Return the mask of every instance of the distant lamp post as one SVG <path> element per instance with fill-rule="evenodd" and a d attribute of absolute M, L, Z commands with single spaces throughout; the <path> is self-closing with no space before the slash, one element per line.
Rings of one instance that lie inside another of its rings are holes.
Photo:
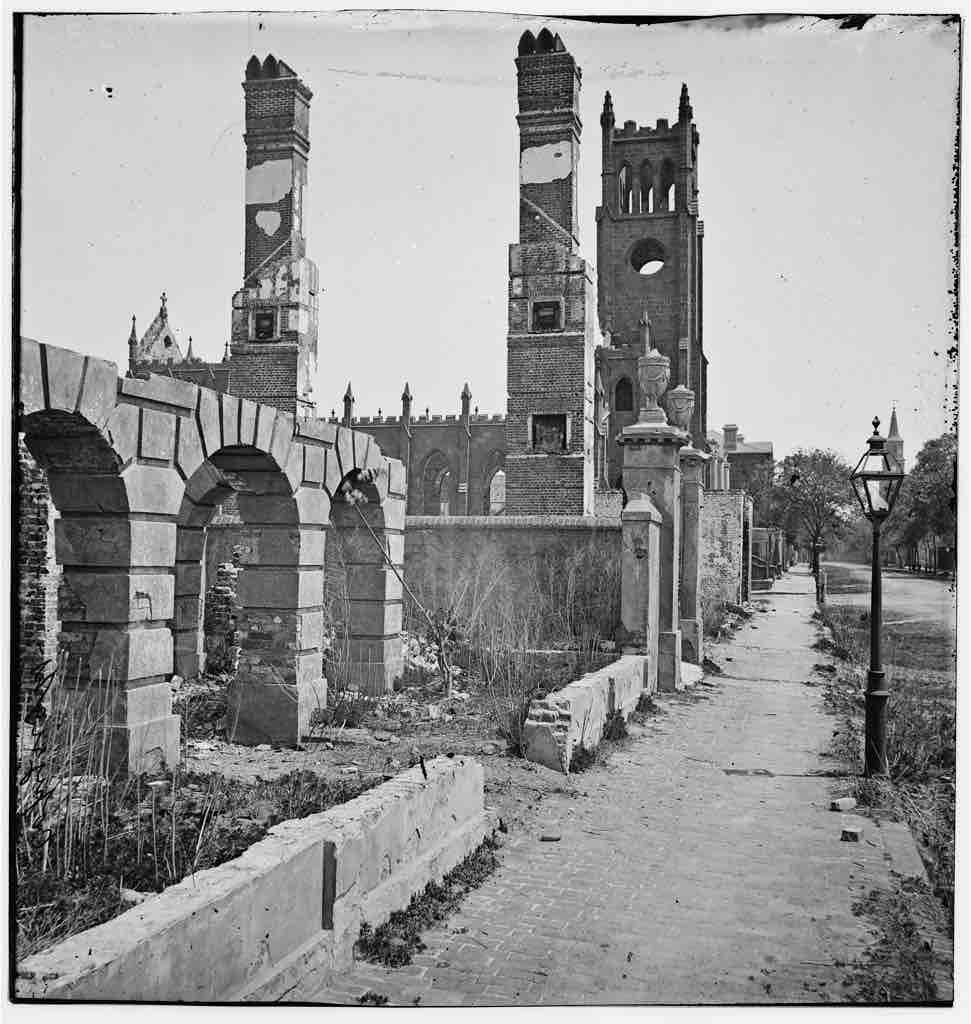
<path fill-rule="evenodd" d="M 864 515 L 871 523 L 873 535 L 871 572 L 870 657 L 866 696 L 865 751 L 865 776 L 887 776 L 889 772 L 886 744 L 886 703 L 890 693 L 884 688 L 885 676 L 882 666 L 881 643 L 882 621 L 882 589 L 880 537 L 883 522 L 892 512 L 904 474 L 888 456 L 885 439 L 879 435 L 879 417 L 873 420 L 874 433 L 868 440 L 868 448 L 851 474 L 851 482 Z"/>

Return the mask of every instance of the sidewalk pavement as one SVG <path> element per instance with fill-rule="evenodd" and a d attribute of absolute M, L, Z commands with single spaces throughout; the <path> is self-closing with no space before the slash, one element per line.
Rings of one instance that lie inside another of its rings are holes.
<path fill-rule="evenodd" d="M 498 869 L 449 919 L 423 936 L 428 948 L 408 966 L 394 969 L 359 961 L 339 982 L 314 994 L 313 1002 L 353 1003 L 367 990 L 387 996 L 390 1005 L 613 1003 L 814 1003 L 846 1000 L 846 967 L 872 943 L 876 933 L 852 905 L 874 888 L 890 888 L 890 873 L 924 876 L 923 868 L 907 827 L 829 810 L 830 800 L 840 794 L 842 766 L 824 756 L 837 721 L 824 710 L 817 664 L 828 659 L 811 648 L 816 636 L 813 578 L 795 570 L 757 598 L 769 606 L 711 652 L 726 674 L 709 677 L 686 694 L 657 698 L 662 712 L 601 764 L 578 777 L 578 795 L 555 794 L 544 800 L 533 826 L 509 836 Z M 863 826 L 859 843 L 840 841 L 845 822 Z M 562 837 L 556 842 L 539 841 L 542 834 Z"/>

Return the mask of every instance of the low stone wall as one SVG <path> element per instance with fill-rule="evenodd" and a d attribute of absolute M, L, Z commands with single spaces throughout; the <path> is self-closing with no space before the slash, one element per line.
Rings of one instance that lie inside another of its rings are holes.
<path fill-rule="evenodd" d="M 524 746 L 527 759 L 567 773 L 575 750 L 579 745 L 589 750 L 596 748 L 602 740 L 607 722 L 613 713 L 620 713 L 625 718 L 636 706 L 642 692 L 652 692 L 646 688 L 648 658 L 643 655 L 628 654 L 609 665 L 587 675 L 546 697 L 532 702 L 524 728 Z"/>
<path fill-rule="evenodd" d="M 571 516 L 509 516 L 453 517 L 410 516 L 406 517 L 404 566 L 405 580 L 429 609 L 454 607 L 465 600 L 474 605 L 482 599 L 501 605 L 513 615 L 528 614 L 548 605 L 560 612 L 581 614 L 589 621 L 595 621 L 601 638 L 612 639 L 620 620 L 621 522 L 617 519 Z M 542 643 L 554 638 L 532 636 L 529 640 Z"/>
<path fill-rule="evenodd" d="M 307 818 L 282 823 L 233 861 L 194 875 L 109 922 L 79 934 L 19 964 L 15 991 L 20 998 L 179 1002 L 269 1000 L 308 994 L 350 964 L 362 921 L 378 926 L 432 880 L 438 880 L 479 844 L 492 825 L 492 815 L 483 808 L 483 768 L 472 759 L 440 757 L 426 764 L 427 780 L 418 766 L 345 804 Z"/>

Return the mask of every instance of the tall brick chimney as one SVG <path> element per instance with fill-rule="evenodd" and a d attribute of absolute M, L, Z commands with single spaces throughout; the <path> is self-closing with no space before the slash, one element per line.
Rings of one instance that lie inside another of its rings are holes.
<path fill-rule="evenodd" d="M 593 409 L 595 332 L 593 274 L 579 254 L 579 222 L 577 208 L 577 169 L 580 151 L 579 93 L 581 73 L 559 37 L 544 27 L 535 38 L 528 30 L 520 39 L 517 56 L 519 149 L 519 241 L 509 247 L 509 309 L 507 342 L 506 507 L 507 514 L 592 514 L 594 500 Z"/>
<path fill-rule="evenodd" d="M 230 391 L 305 416 L 313 413 L 312 384 L 317 362 L 318 269 L 306 256 L 303 209 L 309 158 L 309 109 L 312 93 L 288 64 L 269 55 L 262 62 L 254 55 L 247 64 L 243 86 L 245 101 L 246 194 L 243 286 L 233 297 Z"/>

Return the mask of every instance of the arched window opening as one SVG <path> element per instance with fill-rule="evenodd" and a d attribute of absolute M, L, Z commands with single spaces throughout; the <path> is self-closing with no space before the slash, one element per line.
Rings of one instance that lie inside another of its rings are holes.
<path fill-rule="evenodd" d="M 555 45 L 554 37 L 548 28 L 544 28 L 540 32 L 536 40 L 536 53 L 546 53 L 553 52 Z"/>
<path fill-rule="evenodd" d="M 670 211 L 674 211 L 675 207 L 675 168 L 673 163 L 670 158 L 666 158 L 663 163 L 661 168 L 659 189 L 660 193 L 660 199 L 664 210 Z"/>
<path fill-rule="evenodd" d="M 486 515 L 499 515 L 505 512 L 506 490 L 506 478 L 504 470 L 498 469 L 492 478 L 486 498 Z"/>
<path fill-rule="evenodd" d="M 450 504 L 453 479 L 447 457 L 440 451 L 433 451 L 425 461 L 421 479 L 421 514 L 433 516 L 450 514 Z"/>
<path fill-rule="evenodd" d="M 626 164 L 621 167 L 618 177 L 619 197 L 619 208 L 621 213 L 631 213 L 632 177 L 630 169 Z"/>
<path fill-rule="evenodd" d="M 632 381 L 625 376 L 618 381 L 615 388 L 614 403 L 614 410 L 617 412 L 632 412 L 634 409 L 634 401 Z"/>
<path fill-rule="evenodd" d="M 640 212 L 645 213 L 650 213 L 654 212 L 654 170 L 649 160 L 644 160 L 641 165 L 639 171 L 640 189 L 642 199 Z"/>

